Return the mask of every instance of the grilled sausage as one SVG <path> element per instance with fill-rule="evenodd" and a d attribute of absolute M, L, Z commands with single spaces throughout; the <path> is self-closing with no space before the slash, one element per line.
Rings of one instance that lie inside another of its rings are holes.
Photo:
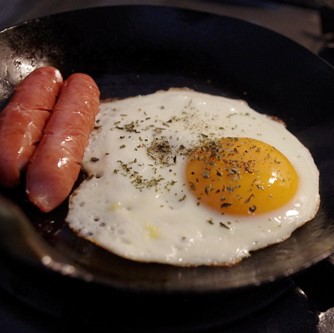
<path fill-rule="evenodd" d="M 53 67 L 41 67 L 32 72 L 17 85 L 13 95 L 6 106 L 0 114 L 0 185 L 7 187 L 12 187 L 18 184 L 20 180 L 21 172 L 26 166 L 35 149 L 36 145 L 41 139 L 43 129 L 55 104 L 63 80 L 59 71 Z"/>
<path fill-rule="evenodd" d="M 95 117 L 99 109 L 99 101 L 100 93 L 98 87 L 92 78 L 86 74 L 76 73 L 70 76 L 63 84 L 59 97 L 52 114 L 44 130 L 42 139 L 34 153 L 27 167 L 26 182 L 26 192 L 30 201 L 34 203 L 41 211 L 48 212 L 55 208 L 63 202 L 70 193 L 79 174 L 85 149 L 88 144 L 90 134 L 94 127 L 94 123 Z"/>

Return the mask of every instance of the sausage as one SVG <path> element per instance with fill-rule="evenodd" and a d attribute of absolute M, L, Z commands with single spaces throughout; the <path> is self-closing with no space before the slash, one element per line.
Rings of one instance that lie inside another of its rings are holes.
<path fill-rule="evenodd" d="M 38 207 L 42 212 L 48 212 L 52 210 L 62 203 L 70 193 L 78 177 L 80 170 L 84 152 L 88 144 L 89 137 L 94 127 L 95 117 L 99 109 L 99 103 L 100 91 L 94 80 L 86 74 L 76 73 L 70 76 L 63 84 L 59 97 L 51 116 L 44 130 L 42 138 L 29 163 L 27 168 L 26 179 L 26 192 L 30 201 Z"/>
<path fill-rule="evenodd" d="M 15 186 L 19 183 L 22 171 L 26 166 L 35 149 L 36 144 L 41 140 L 43 129 L 55 104 L 58 95 L 63 81 L 61 74 L 56 68 L 49 66 L 39 68 L 34 70 L 19 83 L 15 89 L 13 94 L 6 106 L 0 114 L 0 184 L 4 187 L 11 187 Z"/>

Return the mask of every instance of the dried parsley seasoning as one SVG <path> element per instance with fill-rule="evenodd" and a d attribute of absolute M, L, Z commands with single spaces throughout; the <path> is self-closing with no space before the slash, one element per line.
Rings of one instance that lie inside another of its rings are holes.
<path fill-rule="evenodd" d="M 114 124 L 117 129 L 126 131 L 127 132 L 139 133 L 141 132 L 137 129 L 139 126 L 138 121 L 134 122 L 133 120 L 131 123 L 126 124 L 122 126 L 118 125 L 121 123 L 119 122 L 115 122 Z"/>
<path fill-rule="evenodd" d="M 222 203 L 220 207 L 223 208 L 227 208 L 231 206 L 233 204 L 231 203 L 224 203 L 226 202 Z"/>
<path fill-rule="evenodd" d="M 214 225 L 213 219 L 211 218 L 210 218 L 207 220 L 205 221 L 207 222 L 211 225 Z"/>
<path fill-rule="evenodd" d="M 147 179 L 137 173 L 133 175 L 131 183 L 134 184 L 135 187 L 140 190 L 152 188 L 154 188 L 157 190 L 158 185 L 165 179 L 163 177 L 157 178 L 151 177 L 153 178 Z"/>
<path fill-rule="evenodd" d="M 155 161 L 161 165 L 165 166 L 169 166 L 173 164 L 175 164 L 174 161 L 174 156 L 172 150 L 172 148 L 169 142 L 165 137 L 160 137 L 162 138 L 155 138 L 152 143 L 146 150 L 148 156 L 149 156 Z"/>
<path fill-rule="evenodd" d="M 231 222 L 229 221 L 225 222 L 219 221 L 218 226 L 228 230 L 230 230 L 229 224 L 230 226 Z M 210 218 L 206 220 L 207 223 L 211 225 L 215 225 L 215 223 L 213 219 L 214 218 Z"/>
<path fill-rule="evenodd" d="M 178 201 L 180 202 L 185 200 L 187 196 L 186 195 L 185 193 Z"/>
<path fill-rule="evenodd" d="M 250 206 L 248 210 L 250 212 L 248 213 L 254 214 L 257 208 L 256 205 L 251 205 L 253 206 Z"/>
<path fill-rule="evenodd" d="M 224 228 L 230 230 L 230 227 L 223 222 L 219 222 L 219 226 Z"/>

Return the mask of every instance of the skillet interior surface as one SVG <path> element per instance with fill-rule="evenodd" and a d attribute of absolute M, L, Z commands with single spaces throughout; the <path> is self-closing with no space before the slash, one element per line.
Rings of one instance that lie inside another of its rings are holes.
<path fill-rule="evenodd" d="M 196 90 L 245 100 L 257 111 L 279 117 L 287 124 L 287 128 L 310 150 L 320 171 L 320 183 L 321 207 L 315 218 L 297 231 L 287 241 L 256 252 L 233 268 L 215 267 L 182 268 L 165 265 L 136 263 L 117 257 L 78 237 L 68 229 L 64 221 L 67 211 L 67 202 L 49 214 L 42 214 L 27 201 L 22 187 L 9 191 L 2 190 L 2 194 L 20 208 L 28 219 L 29 229 L 21 226 L 26 223 L 14 218 L 18 228 L 15 242 L 2 239 L 5 250 L 25 259 L 30 257 L 55 270 L 116 289 L 159 292 L 187 291 L 192 292 L 221 291 L 260 284 L 280 278 L 304 269 L 328 256 L 334 249 L 334 204 L 331 198 L 334 193 L 334 181 L 330 174 L 334 167 L 334 110 L 334 68 L 302 47 L 282 36 L 258 26 L 235 19 L 182 9 L 145 6 L 122 6 L 83 10 L 59 14 L 34 20 L 0 32 L 0 100 L 4 106 L 15 84 L 36 67 L 48 64 L 58 67 L 65 77 L 74 72 L 85 72 L 91 75 L 99 85 L 102 98 L 135 96 L 173 87 L 188 87 Z M 8 235 L 12 229 L 3 222 L 2 233 Z M 24 254 L 18 250 L 22 247 L 26 250 Z"/>

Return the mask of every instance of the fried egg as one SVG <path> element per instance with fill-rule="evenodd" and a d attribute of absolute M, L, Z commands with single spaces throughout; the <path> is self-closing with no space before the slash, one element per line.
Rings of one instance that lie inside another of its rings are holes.
<path fill-rule="evenodd" d="M 309 151 L 286 127 L 283 123 L 252 109 L 246 102 L 185 89 L 170 89 L 145 95 L 110 101 L 102 102 L 83 162 L 83 168 L 88 176 L 70 197 L 69 210 L 66 220 L 70 227 L 81 236 L 121 257 L 142 262 L 152 262 L 183 266 L 216 265 L 232 266 L 250 255 L 254 251 L 285 240 L 291 236 L 292 232 L 314 217 L 319 207 L 319 172 Z"/>

